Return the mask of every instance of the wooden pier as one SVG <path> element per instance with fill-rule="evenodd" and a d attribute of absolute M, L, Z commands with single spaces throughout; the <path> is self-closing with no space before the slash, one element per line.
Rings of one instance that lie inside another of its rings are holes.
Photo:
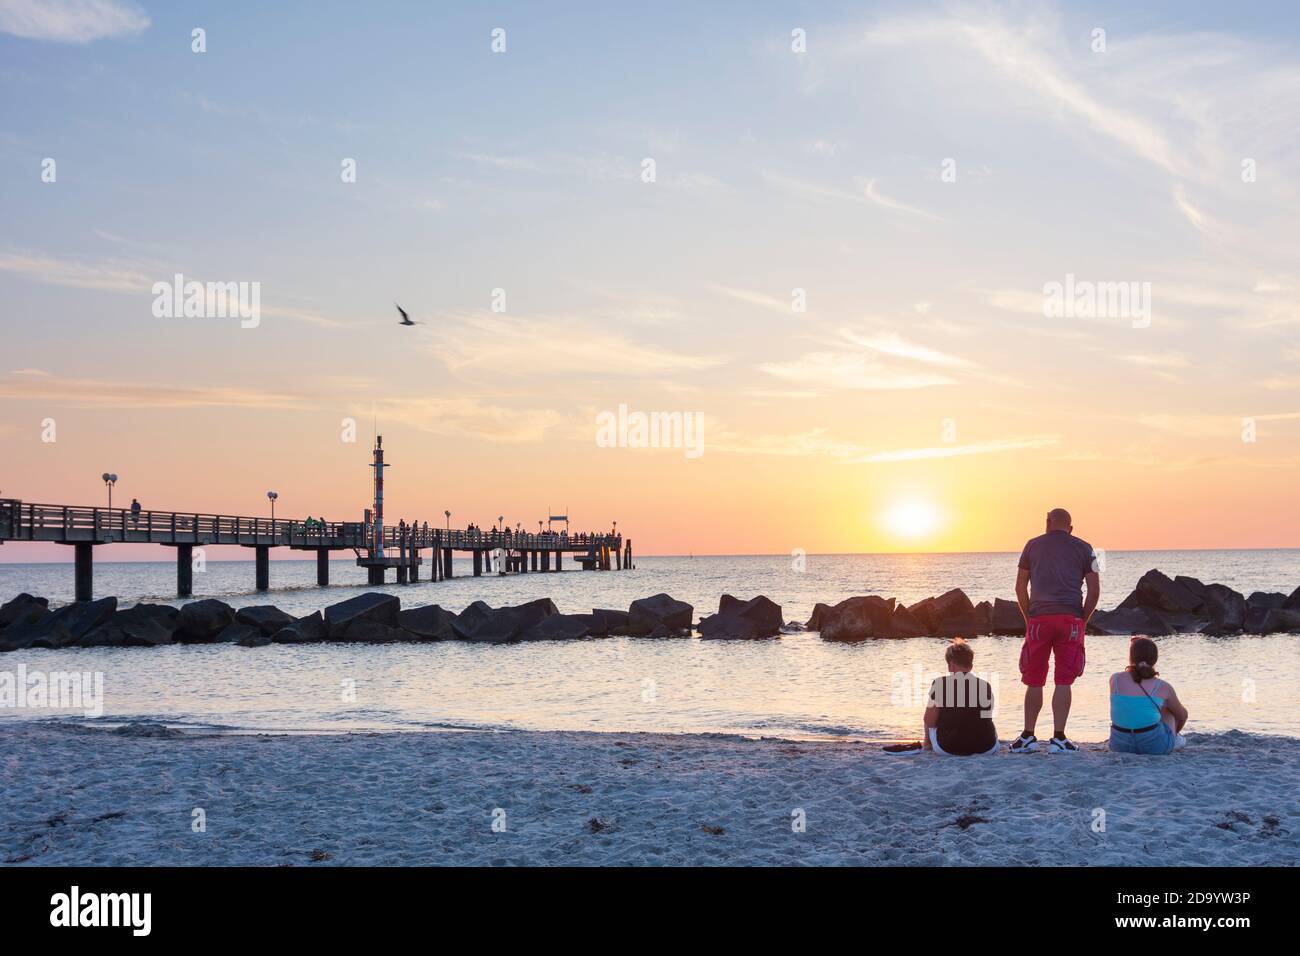
<path fill-rule="evenodd" d="M 153 511 L 30 503 L 14 499 L 0 499 L 0 542 L 52 542 L 74 547 L 75 600 L 93 599 L 93 548 L 114 543 L 153 543 L 176 549 L 177 596 L 191 596 L 194 546 L 235 545 L 254 549 L 256 590 L 270 589 L 270 548 L 281 547 L 316 553 L 318 586 L 329 585 L 329 553 L 349 549 L 356 553 L 358 566 L 367 567 L 369 584 L 383 584 L 388 569 L 394 569 L 398 583 L 418 582 L 425 552 L 431 553 L 427 581 L 451 579 L 454 552 L 470 552 L 475 577 L 484 573 L 494 552 L 501 551 L 500 574 L 560 571 L 565 553 L 585 570 L 631 569 L 633 544 L 618 534 L 523 533 L 439 528 L 427 525 L 382 526 L 382 544 L 373 525 L 367 522 L 324 522 L 217 515 L 194 512 Z"/>

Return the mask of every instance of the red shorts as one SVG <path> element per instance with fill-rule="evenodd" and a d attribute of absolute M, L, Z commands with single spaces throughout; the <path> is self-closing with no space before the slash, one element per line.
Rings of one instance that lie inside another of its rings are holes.
<path fill-rule="evenodd" d="M 1070 615 L 1042 615 L 1029 618 L 1026 634 L 1019 661 L 1023 684 L 1032 687 L 1042 687 L 1046 682 L 1049 658 L 1054 654 L 1054 685 L 1070 685 L 1084 673 L 1086 658 L 1084 641 L 1085 625 L 1083 619 Z"/>

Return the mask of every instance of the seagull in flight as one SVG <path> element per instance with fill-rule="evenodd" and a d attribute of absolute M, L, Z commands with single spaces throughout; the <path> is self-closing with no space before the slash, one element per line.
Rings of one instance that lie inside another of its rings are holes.
<path fill-rule="evenodd" d="M 399 324 L 405 326 L 411 326 L 419 324 L 411 319 L 405 310 L 395 303 L 394 304 L 401 317 Z"/>

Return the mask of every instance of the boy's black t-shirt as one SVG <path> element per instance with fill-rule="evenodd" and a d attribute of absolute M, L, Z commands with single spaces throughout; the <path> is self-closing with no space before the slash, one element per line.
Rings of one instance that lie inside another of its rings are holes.
<path fill-rule="evenodd" d="M 929 704 L 938 708 L 936 735 L 940 748 L 946 753 L 956 755 L 972 755 L 988 752 L 997 742 L 996 730 L 992 719 L 993 699 L 992 689 L 988 682 L 969 673 L 956 672 L 936 679 L 930 689 Z"/>

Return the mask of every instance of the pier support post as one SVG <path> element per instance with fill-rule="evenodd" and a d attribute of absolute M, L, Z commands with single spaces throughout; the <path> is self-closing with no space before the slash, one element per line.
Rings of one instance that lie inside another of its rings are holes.
<path fill-rule="evenodd" d="M 75 601 L 93 601 L 93 563 L 92 552 L 93 544 L 89 542 L 77 542 L 74 546 L 74 567 Z"/>
<path fill-rule="evenodd" d="M 623 565 L 624 569 L 632 569 L 632 543 L 630 539 L 625 542 L 624 551 L 624 558 Z"/>
<path fill-rule="evenodd" d="M 616 570 L 622 570 L 622 552 L 615 546 L 614 550 L 616 563 Z"/>
<path fill-rule="evenodd" d="M 555 550 L 555 566 L 554 571 L 557 572 L 561 571 L 562 567 L 562 562 L 563 552 L 559 550 Z"/>
<path fill-rule="evenodd" d="M 444 581 L 445 580 L 454 578 L 452 560 L 453 552 L 451 548 L 445 548 L 442 550 L 443 572 Z"/>
<path fill-rule="evenodd" d="M 370 566 L 367 568 L 368 576 L 368 585 L 381 585 L 385 584 L 385 568 L 382 566 Z"/>
<path fill-rule="evenodd" d="M 529 550 L 529 557 L 532 571 L 535 572 L 539 570 L 538 563 L 538 552 L 535 550 Z"/>
<path fill-rule="evenodd" d="M 255 588 L 259 591 L 269 590 L 269 545 L 256 545 L 255 549 Z"/>
<path fill-rule="evenodd" d="M 475 549 L 473 552 L 473 575 L 477 577 L 482 575 L 483 552 L 479 549 Z"/>
<path fill-rule="evenodd" d="M 550 559 L 551 553 L 548 549 L 541 552 L 541 570 L 544 572 L 550 572 Z"/>
<path fill-rule="evenodd" d="M 408 566 L 404 563 L 399 563 L 396 568 L 396 583 L 401 584 L 408 584 Z"/>
<path fill-rule="evenodd" d="M 329 549 L 323 548 L 318 548 L 316 554 L 316 569 L 317 583 L 319 587 L 329 587 Z"/>
<path fill-rule="evenodd" d="M 176 546 L 177 596 L 183 598 L 192 596 L 192 575 L 193 569 L 192 558 L 193 544 L 181 544 Z"/>

